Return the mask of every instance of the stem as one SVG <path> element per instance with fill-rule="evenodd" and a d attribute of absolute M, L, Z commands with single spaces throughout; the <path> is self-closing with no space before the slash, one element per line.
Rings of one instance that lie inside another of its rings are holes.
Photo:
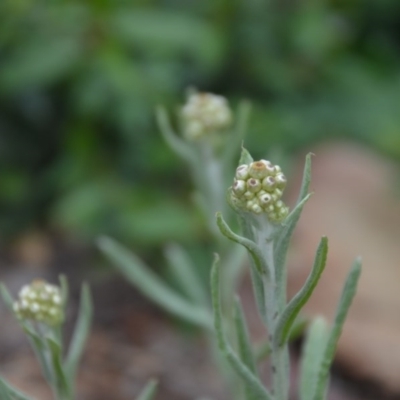
<path fill-rule="evenodd" d="M 225 209 L 225 197 L 224 192 L 225 188 L 221 163 L 214 157 L 213 150 L 209 143 L 200 143 L 200 157 L 203 169 L 203 194 L 207 202 L 208 210 L 207 220 L 208 220 L 210 230 L 218 242 L 221 237 L 215 223 L 215 214 L 218 210 L 224 213 Z"/>
<path fill-rule="evenodd" d="M 271 361 L 272 383 L 273 388 L 272 392 L 276 400 L 288 400 L 289 392 L 289 356 L 287 344 L 280 346 L 275 337 L 277 321 L 283 309 L 282 298 L 286 292 L 286 282 L 278 282 L 276 278 L 273 249 L 273 242 L 271 238 L 272 229 L 270 224 L 267 225 L 263 224 L 262 229 L 259 233 L 258 242 L 269 270 L 269 280 L 265 275 L 262 277 L 265 295 L 266 307 L 266 317 L 269 340 L 271 348 Z"/>

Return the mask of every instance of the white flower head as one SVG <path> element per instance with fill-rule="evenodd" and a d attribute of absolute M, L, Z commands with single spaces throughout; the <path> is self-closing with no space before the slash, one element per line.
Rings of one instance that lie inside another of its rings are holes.
<path fill-rule="evenodd" d="M 288 213 L 288 208 L 281 199 L 286 183 L 286 179 L 279 166 L 273 165 L 270 161 L 264 160 L 249 163 L 249 165 L 245 164 L 239 166 L 236 171 L 233 185 L 230 192 L 231 202 L 239 209 L 259 215 L 266 214 L 269 220 L 276 223 L 280 222 L 285 219 Z"/>
<path fill-rule="evenodd" d="M 210 93 L 194 93 L 189 96 L 187 103 L 182 107 L 181 111 L 182 123 L 183 121 L 184 136 L 189 140 L 196 140 L 202 137 L 215 133 L 224 131 L 229 128 L 232 123 L 232 113 L 227 101 L 224 97 Z"/>
<path fill-rule="evenodd" d="M 43 323 L 51 326 L 55 326 L 61 324 L 64 318 L 64 313 L 61 292 L 59 287 L 48 283 L 42 280 L 34 280 L 30 285 L 26 285 L 19 291 L 18 300 L 14 302 L 13 309 L 18 318 L 25 320 L 31 320 Z"/>

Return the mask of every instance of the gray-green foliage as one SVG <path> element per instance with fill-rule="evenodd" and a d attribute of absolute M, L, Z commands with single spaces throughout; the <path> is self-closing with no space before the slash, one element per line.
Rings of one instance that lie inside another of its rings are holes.
<path fill-rule="evenodd" d="M 217 213 L 217 224 L 222 234 L 246 248 L 253 266 L 252 272 L 254 292 L 259 311 L 268 331 L 268 345 L 264 344 L 264 348 L 269 354 L 271 359 L 272 387 L 270 391 L 264 388 L 258 377 L 253 355 L 249 352 L 252 347 L 249 340 L 245 323 L 237 303 L 235 307 L 236 323 L 239 338 L 236 353 L 229 342 L 224 330 L 223 314 L 220 299 L 220 289 L 219 268 L 215 260 L 211 275 L 215 333 L 221 352 L 245 386 L 245 400 L 261 399 L 276 400 L 288 400 L 290 379 L 290 370 L 287 341 L 295 324 L 298 315 L 317 285 L 326 264 L 328 249 L 328 239 L 323 237 L 317 250 L 314 265 L 304 285 L 290 301 L 286 304 L 286 269 L 285 262 L 290 240 L 304 205 L 309 197 L 308 190 L 311 177 L 311 157 L 307 156 L 302 185 L 297 204 L 287 218 L 279 224 L 270 222 L 262 215 L 255 216 L 237 209 L 243 231 L 243 236 L 234 233 L 223 219 L 221 213 Z M 311 324 L 301 366 L 300 395 L 301 400 L 326 400 L 329 377 L 329 370 L 333 360 L 338 340 L 350 306 L 355 294 L 362 263 L 357 259 L 351 269 L 346 280 L 331 331 L 320 319 Z M 240 162 L 252 163 L 252 158 L 244 149 Z"/>
<path fill-rule="evenodd" d="M 85 284 L 82 286 L 80 304 L 78 314 L 78 319 L 75 325 L 71 342 L 64 357 L 64 346 L 61 329 L 61 325 L 53 326 L 34 321 L 18 318 L 17 320 L 27 337 L 39 363 L 45 378 L 52 389 L 54 394 L 55 400 L 73 400 L 75 397 L 75 378 L 79 362 L 81 358 L 88 335 L 92 319 L 92 302 L 89 287 Z M 0 377 L 0 393 L 5 400 L 33 400 L 28 395 L 24 394 Z M 14 301 L 11 295 L 2 283 L 0 289 L 2 297 L 10 312 L 14 313 L 13 307 Z M 65 308 L 68 294 L 66 279 L 61 276 L 60 283 L 63 300 L 63 305 Z"/>

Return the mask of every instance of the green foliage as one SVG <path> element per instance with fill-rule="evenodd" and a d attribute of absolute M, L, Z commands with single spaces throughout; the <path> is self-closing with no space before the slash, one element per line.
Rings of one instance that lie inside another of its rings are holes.
<path fill-rule="evenodd" d="M 288 246 L 304 205 L 309 197 L 308 191 L 311 177 L 311 163 L 309 154 L 306 159 L 302 184 L 297 204 L 287 218 L 278 224 L 269 218 L 268 213 L 245 212 L 237 210 L 244 236 L 234 233 L 223 219 L 220 212 L 216 216 L 218 226 L 222 235 L 246 248 L 253 266 L 251 270 L 253 289 L 259 311 L 268 331 L 268 341 L 257 351 L 255 359 L 253 347 L 247 332 L 245 321 L 238 302 L 235 306 L 235 324 L 238 337 L 239 355 L 234 352 L 224 332 L 224 320 L 220 298 L 220 284 L 218 258 L 215 259 L 211 274 L 212 302 L 214 313 L 214 321 L 215 335 L 222 354 L 236 373 L 243 381 L 246 399 L 251 400 L 258 398 L 262 399 L 285 400 L 289 399 L 290 377 L 290 361 L 287 342 L 290 338 L 295 325 L 301 310 L 314 291 L 325 268 L 328 250 L 328 241 L 326 237 L 322 238 L 317 250 L 313 267 L 304 285 L 286 305 L 286 273 L 281 270 L 285 268 L 285 263 Z M 346 280 L 331 331 L 327 333 L 325 328 L 318 322 L 312 324 L 303 356 L 300 386 L 300 399 L 325 400 L 328 387 L 329 372 L 346 316 L 355 294 L 361 270 L 361 262 L 358 258 L 354 263 Z M 255 360 L 261 360 L 265 354 L 271 357 L 271 395 L 258 379 Z M 251 160 L 249 153 L 243 149 L 241 160 Z"/>
<path fill-rule="evenodd" d="M 311 1 L 287 1 L 283 8 L 280 1 L 216 1 L 187 2 L 179 0 L 155 1 L 80 1 L 48 2 L 3 0 L 0 5 L 0 207 L 0 230 L 4 236 L 40 223 L 51 224 L 73 232 L 83 232 L 85 238 L 91 238 L 99 231 L 126 239 L 138 236 L 125 223 L 127 215 L 136 221 L 140 213 L 159 209 L 167 198 L 171 200 L 171 208 L 178 209 L 187 198 L 186 181 L 155 131 L 153 104 L 166 104 L 170 110 L 180 97 L 182 89 L 190 85 L 227 95 L 234 103 L 241 97 L 254 98 L 253 117 L 249 147 L 256 150 L 279 148 L 288 152 L 323 138 L 339 136 L 356 138 L 371 143 L 396 157 L 400 157 L 399 120 L 398 106 L 400 89 L 397 24 L 400 10 L 397 0 L 357 2 Z M 200 237 L 200 224 L 187 213 L 181 213 L 180 237 Z M 155 245 L 164 239 L 149 231 L 142 244 Z M 144 197 L 149 197 L 148 187 L 153 201 L 138 205 Z"/>
<path fill-rule="evenodd" d="M 88 287 L 85 283 L 82 287 L 79 312 L 72 339 L 67 350 L 67 355 L 64 360 L 62 334 L 60 325 L 55 326 L 42 323 L 37 320 L 32 320 L 17 316 L 13 309 L 14 301 L 4 284 L 0 284 L 0 294 L 9 310 L 14 314 L 27 337 L 43 372 L 44 377 L 52 389 L 55 400 L 73 400 L 75 391 L 75 377 L 78 364 L 82 355 L 87 338 L 89 334 L 92 318 L 92 304 L 90 292 Z M 15 388 L 0 377 L 0 390 L 1 398 L 7 400 L 30 400 L 32 399 Z M 68 295 L 68 286 L 65 277 L 60 277 L 61 292 L 63 300 L 63 305 L 65 308 Z"/>

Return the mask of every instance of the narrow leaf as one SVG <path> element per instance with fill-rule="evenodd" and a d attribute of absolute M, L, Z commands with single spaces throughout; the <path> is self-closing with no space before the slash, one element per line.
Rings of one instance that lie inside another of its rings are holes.
<path fill-rule="evenodd" d="M 6 400 L 13 400 L 7 387 L 5 383 L 1 377 L 0 378 L 0 398 Z"/>
<path fill-rule="evenodd" d="M 300 203 L 307 195 L 309 191 L 309 188 L 311 180 L 311 161 L 312 153 L 308 153 L 306 157 L 303 174 L 302 182 L 298 198 L 297 203 Z"/>
<path fill-rule="evenodd" d="M 63 398 L 71 399 L 71 388 L 63 367 L 62 358 L 62 349 L 60 344 L 51 337 L 46 337 L 46 341 L 50 352 L 51 358 L 51 363 L 53 371 L 54 377 L 54 381 L 53 383 L 56 389 L 58 394 Z"/>
<path fill-rule="evenodd" d="M 284 270 L 284 267 L 289 246 L 292 235 L 303 210 L 304 206 L 311 196 L 311 194 L 309 194 L 301 200 L 290 213 L 283 223 L 283 224 L 279 231 L 278 229 L 275 248 L 275 257 L 276 269 L 279 275 L 279 270 Z M 280 279 L 278 274 L 277 279 Z"/>
<path fill-rule="evenodd" d="M 154 397 L 155 396 L 158 384 L 156 380 L 150 380 L 146 385 L 137 398 L 137 400 L 152 400 Z"/>
<path fill-rule="evenodd" d="M 231 301 L 232 294 L 235 290 L 244 272 L 244 268 L 246 265 L 247 253 L 246 249 L 242 246 L 235 244 L 229 248 L 228 254 L 224 254 L 223 265 L 227 267 L 222 269 L 224 273 L 223 279 L 225 283 L 222 289 L 223 304 L 225 299 L 229 302 Z"/>
<path fill-rule="evenodd" d="M 220 276 L 218 263 L 219 258 L 216 254 L 211 271 L 211 285 L 212 301 L 214 313 L 214 325 L 219 347 L 223 355 L 236 373 L 244 382 L 257 396 L 258 400 L 273 400 L 272 396 L 250 369 L 241 361 L 228 342 L 223 331 L 222 315 L 220 299 Z"/>
<path fill-rule="evenodd" d="M 217 224 L 222 234 L 229 239 L 245 247 L 248 251 L 259 274 L 264 275 L 269 275 L 269 270 L 262 255 L 261 251 L 255 242 L 251 240 L 236 234 L 232 231 L 228 225 L 224 220 L 222 215 L 219 211 L 216 215 L 217 220 Z"/>
<path fill-rule="evenodd" d="M 89 334 L 93 315 L 93 306 L 89 287 L 87 284 L 83 284 L 81 290 L 80 304 L 79 309 L 78 318 L 71 341 L 66 359 L 65 366 L 70 383 L 74 380 L 79 362 L 82 355 L 87 338 Z"/>
<path fill-rule="evenodd" d="M 10 293 L 6 287 L 2 282 L 0 285 L 0 293 L 3 300 L 8 309 L 14 314 L 13 307 L 14 301 Z"/>
<path fill-rule="evenodd" d="M 326 322 L 324 318 L 318 317 L 311 324 L 308 331 L 306 341 L 303 348 L 301 360 L 300 377 L 299 392 L 300 396 L 300 400 L 308 400 L 312 399 L 315 392 L 318 374 L 322 363 L 322 359 L 324 354 L 329 336 L 329 330 Z"/>
<path fill-rule="evenodd" d="M 306 159 L 303 174 L 302 182 L 296 206 L 294 208 L 285 220 L 281 228 L 278 232 L 278 236 L 275 242 L 275 262 L 277 274 L 277 284 L 280 288 L 286 281 L 286 269 L 285 265 L 289 244 L 295 228 L 300 217 L 305 204 L 307 202 L 311 195 L 308 193 L 311 179 L 311 152 L 306 157 Z M 285 299 L 278 300 L 283 304 Z"/>
<path fill-rule="evenodd" d="M 69 288 L 68 281 L 65 275 L 61 275 L 60 274 L 59 279 L 60 284 L 61 292 L 62 303 L 65 307 L 67 303 L 69 295 Z"/>
<path fill-rule="evenodd" d="M 295 321 L 290 331 L 289 338 L 289 343 L 299 338 L 303 333 L 307 325 L 307 319 L 300 315 Z M 271 346 L 269 340 L 265 340 L 264 342 L 258 344 L 254 351 L 257 363 L 261 361 L 268 357 L 271 353 Z"/>
<path fill-rule="evenodd" d="M 260 274 L 258 273 L 254 259 L 250 256 L 250 266 L 251 264 L 250 272 L 251 280 L 256 303 L 258 311 L 261 317 L 265 324 L 267 324 L 267 314 L 264 287 Z M 239 213 L 238 216 L 240 225 L 243 235 L 251 240 L 254 240 L 254 237 L 251 225 L 250 223 L 242 213 Z"/>
<path fill-rule="evenodd" d="M 234 304 L 234 321 L 236 329 L 239 353 L 240 357 L 243 362 L 253 373 L 257 375 L 256 365 L 253 352 L 253 348 L 251 342 L 245 318 L 242 307 L 240 301 L 236 296 Z"/>
<path fill-rule="evenodd" d="M 301 309 L 308 300 L 316 286 L 325 267 L 326 263 L 328 248 L 328 242 L 326 237 L 323 237 L 320 242 L 316 255 L 313 267 L 304 285 L 296 295 L 291 300 L 282 313 L 278 321 L 275 334 L 279 345 L 282 346 L 287 340 L 293 324 Z"/>
<path fill-rule="evenodd" d="M 0 399 L 3 400 L 33 400 L 33 398 L 23 393 L 19 390 L 15 388 L 10 384 L 0 377 Z"/>
<path fill-rule="evenodd" d="M 176 154 L 193 165 L 196 163 L 197 158 L 195 154 L 188 144 L 178 137 L 173 131 L 171 127 L 167 113 L 163 107 L 157 107 L 156 112 L 156 119 L 161 133 L 164 139 L 171 148 Z"/>
<path fill-rule="evenodd" d="M 251 342 L 248 330 L 243 311 L 240 301 L 236 296 L 234 304 L 234 321 L 236 329 L 237 340 L 239 356 L 243 364 L 246 365 L 253 374 L 258 377 L 258 373 L 257 370 Z M 246 400 L 257 400 L 257 394 L 252 391 L 250 387 L 246 386 L 245 391 Z"/>
<path fill-rule="evenodd" d="M 26 322 L 21 320 L 20 323 L 24 331 L 28 338 L 30 344 L 40 364 L 45 378 L 49 384 L 52 384 L 54 378 L 51 367 L 48 362 L 47 353 L 47 348 L 45 343 L 42 337 L 37 334 Z"/>
<path fill-rule="evenodd" d="M 212 324 L 212 318 L 208 310 L 203 307 L 190 304 L 183 298 L 163 283 L 139 258 L 111 238 L 103 237 L 98 240 L 98 246 L 102 251 L 114 264 L 117 269 L 123 274 L 126 279 L 132 283 L 145 295 L 157 304 L 172 313 L 190 322 L 206 328 L 211 328 Z"/>
<path fill-rule="evenodd" d="M 316 389 L 313 400 L 323 400 L 326 392 L 329 378 L 329 370 L 334 358 L 338 341 L 350 306 L 355 295 L 357 286 L 361 271 L 361 259 L 358 258 L 353 264 L 345 283 L 337 309 L 333 326 L 329 336 L 318 377 L 317 382 Z"/>
<path fill-rule="evenodd" d="M 180 246 L 176 244 L 170 244 L 165 249 L 164 253 L 170 267 L 170 268 L 185 294 L 196 304 L 207 305 L 207 294 L 198 274 L 196 272 L 196 267 L 186 251 Z"/>
<path fill-rule="evenodd" d="M 263 361 L 265 359 L 270 355 L 272 350 L 271 347 L 269 340 L 266 340 L 261 343 L 257 344 L 257 345 L 254 351 L 255 353 L 256 361 L 259 362 Z"/>
<path fill-rule="evenodd" d="M 239 165 L 245 164 L 249 164 L 253 162 L 253 159 L 249 152 L 242 146 L 241 156 L 240 157 L 239 161 Z"/>

